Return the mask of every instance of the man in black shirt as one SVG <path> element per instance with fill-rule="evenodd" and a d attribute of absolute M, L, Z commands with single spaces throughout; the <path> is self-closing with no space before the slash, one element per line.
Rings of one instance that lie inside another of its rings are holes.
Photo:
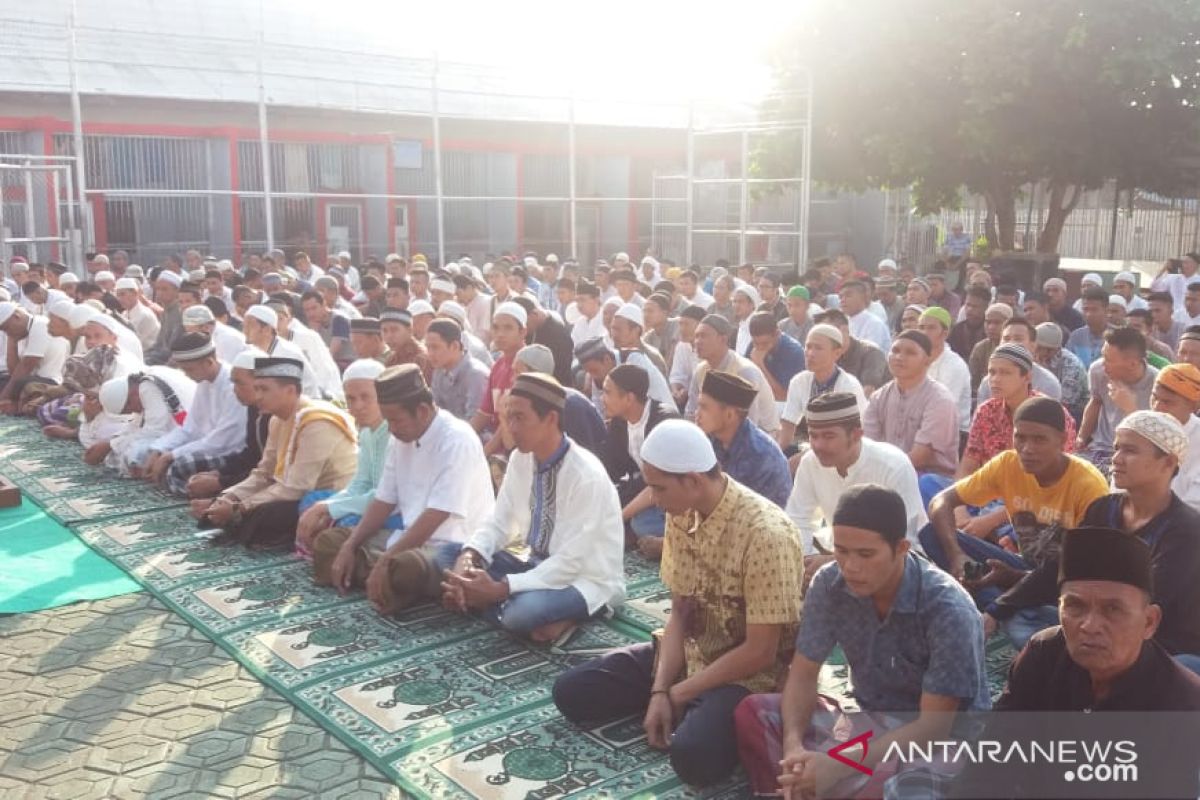
<path fill-rule="evenodd" d="M 519 295 L 513 300 L 525 308 L 528 320 L 526 344 L 542 344 L 551 351 L 554 361 L 554 377 L 564 387 L 574 386 L 572 366 L 574 343 L 567 328 L 555 313 L 548 311 L 527 295 Z"/>

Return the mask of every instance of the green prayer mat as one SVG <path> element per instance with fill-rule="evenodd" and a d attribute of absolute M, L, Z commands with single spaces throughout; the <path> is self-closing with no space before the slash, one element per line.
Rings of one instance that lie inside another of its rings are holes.
<path fill-rule="evenodd" d="M 527 644 L 477 619 L 430 606 L 417 607 L 396 618 L 381 618 L 358 592 L 344 597 L 312 584 L 310 565 L 290 555 L 211 547 L 182 507 L 144 496 L 147 488 L 100 471 L 74 473 L 70 489 L 47 508 L 52 515 L 68 519 L 80 538 L 226 650 L 242 664 L 413 795 L 432 798 L 624 798 L 745 797 L 749 791 L 740 772 L 721 785 L 698 792 L 679 783 L 664 754 L 647 747 L 639 716 L 582 729 L 561 718 L 550 699 L 553 681 L 565 669 L 612 648 L 646 640 L 669 614 L 669 596 L 659 580 L 657 566 L 632 553 L 625 558 L 629 600 L 609 619 L 589 622 L 563 648 Z M 36 429 L 27 422 L 0 421 L 0 472 L 21 484 L 52 479 L 51 464 L 77 466 L 78 452 L 55 446 L 43 453 Z M 848 669 L 839 654 L 822 669 L 821 690 L 851 706 Z M 989 642 L 989 674 L 998 692 L 1011 650 L 1000 636 Z"/>
<path fill-rule="evenodd" d="M 98 600 L 141 590 L 140 586 L 123 571 L 87 546 L 68 529 L 54 520 L 29 500 L 24 499 L 19 507 L 0 510 L 0 613 L 13 613 L 43 610 L 83 600 Z"/>

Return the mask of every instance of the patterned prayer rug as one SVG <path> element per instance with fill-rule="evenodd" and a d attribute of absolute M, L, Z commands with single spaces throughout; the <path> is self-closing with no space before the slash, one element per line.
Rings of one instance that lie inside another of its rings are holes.
<path fill-rule="evenodd" d="M 416 796 L 443 798 L 745 797 L 747 789 L 740 775 L 700 794 L 680 784 L 664 755 L 647 747 L 638 717 L 581 730 L 559 716 L 550 697 L 553 681 L 564 669 L 613 647 L 647 640 L 651 631 L 664 625 L 670 606 L 655 564 L 633 554 L 626 558 L 629 601 L 609 619 L 588 623 L 562 648 L 526 644 L 479 620 L 425 605 L 395 618 L 381 618 L 358 592 L 345 596 L 311 585 L 309 565 L 289 555 L 212 547 L 180 504 L 141 485 L 82 465 L 77 444 L 47 442 L 27 421 L 1 420 L 0 425 L 0 469 L 57 518 L 70 524 L 84 542 L 112 561 L 254 673 Z M 822 671 L 822 692 L 845 698 L 850 678 L 839 653 Z M 1001 682 L 1011 648 L 996 640 L 989 649 L 989 668 Z"/>

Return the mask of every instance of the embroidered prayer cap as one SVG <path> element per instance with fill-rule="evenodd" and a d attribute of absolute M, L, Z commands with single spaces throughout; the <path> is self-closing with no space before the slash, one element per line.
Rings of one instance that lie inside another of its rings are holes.
<path fill-rule="evenodd" d="M 1057 349 L 1062 347 L 1063 339 L 1062 329 L 1057 323 L 1051 322 L 1040 323 L 1036 328 L 1035 344 L 1039 346 Z"/>
<path fill-rule="evenodd" d="M 176 273 L 166 270 L 162 270 L 157 276 L 155 280 L 156 283 L 163 282 L 168 284 L 178 289 L 182 284 L 182 277 Z"/>
<path fill-rule="evenodd" d="M 132 264 L 125 269 L 125 276 L 133 278 L 144 278 L 144 270 L 140 265 Z"/>
<path fill-rule="evenodd" d="M 379 320 L 381 324 L 385 322 L 395 322 L 410 327 L 412 326 L 412 316 L 407 309 L 388 307 L 383 310 L 380 314 Z"/>
<path fill-rule="evenodd" d="M 72 329 L 77 330 L 82 329 L 91 318 L 101 313 L 94 307 L 88 303 L 82 303 L 77 305 L 72 310 L 69 320 L 69 324 Z M 0 318 L 0 325 L 4 321 Z"/>
<path fill-rule="evenodd" d="M 840 329 L 833 325 L 826 323 L 821 323 L 813 326 L 809 331 L 808 337 L 816 335 L 822 336 L 830 340 L 838 347 L 844 346 L 844 338 Z"/>
<path fill-rule="evenodd" d="M 232 369 L 241 369 L 253 371 L 255 367 L 255 363 L 259 358 L 263 358 L 266 354 L 254 347 L 247 346 L 236 355 L 231 365 Z"/>
<path fill-rule="evenodd" d="M 102 384 L 98 393 L 98 398 L 103 409 L 110 415 L 117 416 L 123 414 L 128 401 L 130 383 L 129 376 L 121 376 L 110 379 Z"/>
<path fill-rule="evenodd" d="M 640 328 L 644 327 L 644 318 L 642 310 L 639 306 L 633 303 L 625 303 L 616 311 L 616 316 L 626 320 Z"/>
<path fill-rule="evenodd" d="M 708 313 L 701 321 L 701 323 L 713 329 L 722 336 L 728 337 L 733 333 L 734 329 L 731 323 L 724 317 L 718 314 Z"/>
<path fill-rule="evenodd" d="M 122 277 L 116 281 L 114 291 L 133 290 L 135 291 L 139 289 L 139 285 L 137 281 L 131 277 Z"/>
<path fill-rule="evenodd" d="M 176 362 L 187 362 L 200 360 L 211 356 L 216 352 L 210 336 L 195 331 L 195 333 L 187 333 L 177 338 L 171 347 L 172 359 Z"/>
<path fill-rule="evenodd" d="M 278 316 L 276 312 L 265 305 L 253 305 L 244 313 L 247 319 L 252 318 L 259 322 L 268 326 L 274 330 L 278 324 Z"/>
<path fill-rule="evenodd" d="M 378 335 L 381 333 L 381 323 L 380 319 L 369 317 L 350 320 L 350 329 L 351 333 L 373 334 Z"/>
<path fill-rule="evenodd" d="M 885 258 L 880 261 L 877 266 L 878 270 L 888 269 L 894 271 L 898 268 L 896 261 L 890 258 Z"/>
<path fill-rule="evenodd" d="M 1060 402 L 1044 396 L 1035 396 L 1027 399 L 1020 404 L 1013 415 L 1014 424 L 1025 421 L 1043 424 L 1065 434 L 1066 428 L 1066 414 L 1065 410 Z"/>
<path fill-rule="evenodd" d="M 613 295 L 605 300 L 602 307 L 605 308 L 611 307 L 620 308 L 626 302 L 618 295 Z"/>
<path fill-rule="evenodd" d="M 908 340 L 913 342 L 924 351 L 926 355 L 931 355 L 932 351 L 932 343 L 926 335 L 916 330 L 904 330 L 896 336 L 896 340 Z"/>
<path fill-rule="evenodd" d="M 1031 372 L 1033 367 L 1033 357 L 1023 345 L 1012 343 L 1005 343 L 995 347 L 988 359 L 1005 359 L 1016 365 L 1025 375 Z"/>
<path fill-rule="evenodd" d="M 761 302 L 761 297 L 754 287 L 747 283 L 736 287 L 733 293 L 735 296 L 740 294 L 746 297 L 751 303 L 753 307 L 757 307 Z"/>
<path fill-rule="evenodd" d="M 937 281 L 943 283 L 945 283 L 946 278 L 944 273 L 936 272 L 931 272 L 924 277 L 927 282 Z"/>
<path fill-rule="evenodd" d="M 1044 290 L 1054 286 L 1059 288 L 1065 292 L 1067 288 L 1066 282 L 1062 279 L 1057 277 L 1052 277 L 1043 282 L 1043 288 Z"/>
<path fill-rule="evenodd" d="M 895 490 L 880 485 L 867 483 L 851 486 L 841 494 L 831 520 L 833 526 L 851 527 L 878 533 L 887 541 L 894 544 L 904 539 L 907 533 L 907 513 L 903 500 Z"/>
<path fill-rule="evenodd" d="M 618 388 L 627 393 L 632 393 L 642 401 L 647 398 L 649 389 L 649 376 L 646 370 L 641 366 L 632 364 L 622 364 L 613 368 L 607 376 Z"/>
<path fill-rule="evenodd" d="M 698 305 L 688 305 L 681 311 L 679 316 L 688 318 L 698 322 L 702 321 L 707 314 L 707 311 Z"/>
<path fill-rule="evenodd" d="M 924 278 L 920 277 L 916 277 L 909 282 L 909 286 L 917 285 L 921 287 L 927 292 L 931 291 L 928 281 Z"/>
<path fill-rule="evenodd" d="M 601 359 L 612 354 L 612 352 L 607 345 L 602 337 L 595 337 L 578 344 L 575 348 L 574 353 L 576 358 L 581 365 L 589 361 Z"/>
<path fill-rule="evenodd" d="M 1014 309 L 1010 306 L 1004 303 L 993 303 L 985 310 L 985 318 L 991 316 L 1000 316 L 1006 321 L 1010 319 L 1014 316 Z"/>
<path fill-rule="evenodd" d="M 466 326 L 467 317 L 465 308 L 460 304 L 454 301 L 447 300 L 442 303 L 437 310 L 437 316 L 452 319 L 462 326 Z"/>
<path fill-rule="evenodd" d="M 62 288 L 68 285 L 79 283 L 79 277 L 73 273 L 67 272 L 62 275 L 59 279 L 59 286 Z M 129 270 L 127 270 L 126 274 L 132 277 L 141 277 L 140 275 L 132 276 Z"/>
<path fill-rule="evenodd" d="M 420 367 L 415 364 L 402 364 L 385 369 L 375 378 L 378 403 L 383 404 L 400 404 L 419 397 L 428 397 L 430 391 Z"/>
<path fill-rule="evenodd" d="M 1125 310 L 1128 310 L 1128 304 L 1126 300 L 1123 296 L 1116 294 L 1111 294 L 1108 301 L 1109 306 L 1118 306 Z"/>
<path fill-rule="evenodd" d="M 493 313 L 493 319 L 497 316 L 507 316 L 517 321 L 521 328 L 526 328 L 528 321 L 528 315 L 525 309 L 519 304 L 512 301 L 505 301 L 497 306 Z"/>
<path fill-rule="evenodd" d="M 432 280 L 429 285 L 429 289 L 431 292 L 435 291 L 450 294 L 454 294 L 455 287 L 452 281 L 448 279 L 439 277 Z"/>
<path fill-rule="evenodd" d="M 1121 271 L 1115 276 L 1113 281 L 1114 285 L 1117 283 L 1127 283 L 1136 288 L 1139 282 L 1137 276 L 1132 271 Z"/>
<path fill-rule="evenodd" d="M 434 315 L 436 312 L 432 304 L 427 301 L 418 299 L 411 302 L 408 307 L 409 313 L 414 317 L 425 314 Z"/>
<path fill-rule="evenodd" d="M 811 299 L 811 295 L 807 287 L 797 284 L 788 289 L 786 296 L 790 298 L 794 297 L 809 300 Z"/>
<path fill-rule="evenodd" d="M 1183 427 L 1176 418 L 1166 413 L 1147 410 L 1138 410 L 1125 417 L 1117 426 L 1116 431 L 1128 430 L 1138 434 L 1169 455 L 1173 455 L 1181 462 L 1187 457 L 1188 437 Z"/>
<path fill-rule="evenodd" d="M 1084 275 L 1081 279 L 1081 287 L 1084 285 L 1091 284 L 1097 286 L 1102 286 L 1103 282 L 1101 277 L 1098 273 L 1090 272 Z"/>
<path fill-rule="evenodd" d="M 342 376 L 343 385 L 353 380 L 366 380 L 375 381 L 386 368 L 376 359 L 366 358 L 357 360 L 348 365 Z"/>
<path fill-rule="evenodd" d="M 254 374 L 255 378 L 275 378 L 293 381 L 299 384 L 303 381 L 304 365 L 303 361 L 291 358 L 266 356 L 255 359 Z"/>
<path fill-rule="evenodd" d="M 724 404 L 738 409 L 747 412 L 757 397 L 758 391 L 754 384 L 738 375 L 718 371 L 709 369 L 706 373 L 701 388 L 701 393 L 706 395 Z"/>
<path fill-rule="evenodd" d="M 520 349 L 515 356 L 515 361 L 523 364 L 533 372 L 552 374 L 554 370 L 554 361 L 553 354 L 547 346 L 540 344 L 530 344 Z"/>
<path fill-rule="evenodd" d="M 895 289 L 897 285 L 896 279 L 890 276 L 882 276 L 875 280 L 876 289 Z"/>
<path fill-rule="evenodd" d="M 198 304 L 190 307 L 183 312 L 182 317 L 182 324 L 186 326 L 195 326 L 207 324 L 215 322 L 215 317 L 211 310 L 205 304 Z"/>
<path fill-rule="evenodd" d="M 9 300 L 4 302 L 0 302 L 0 325 L 4 325 L 15 313 L 17 309 L 17 305 Z"/>
<path fill-rule="evenodd" d="M 945 309 L 939 306 L 929 306 L 921 314 L 921 319 L 930 318 L 936 320 L 947 330 L 951 328 L 953 323 L 949 312 Z"/>
<path fill-rule="evenodd" d="M 1193 403 L 1200 401 L 1200 369 L 1191 363 L 1181 362 L 1168 365 L 1160 370 L 1156 379 L 1157 383 L 1183 397 Z"/>
<path fill-rule="evenodd" d="M 103 270 L 95 274 L 94 279 L 95 283 L 110 282 L 115 283 L 115 275 L 111 271 Z"/>
<path fill-rule="evenodd" d="M 94 324 L 98 325 L 114 335 L 119 335 L 122 331 L 123 325 L 111 316 L 105 313 L 97 312 L 88 319 L 85 324 Z"/>
<path fill-rule="evenodd" d="M 1105 581 L 1129 584 L 1150 594 L 1153 590 L 1151 551 L 1144 541 L 1137 536 L 1107 527 L 1080 527 L 1067 530 L 1062 539 L 1059 563 L 1058 584 L 1060 588 L 1068 581 Z"/>
<path fill-rule="evenodd" d="M 848 392 L 831 392 L 815 397 L 809 401 L 806 408 L 804 418 L 809 428 L 847 424 L 861 425 L 861 416 L 855 395 Z"/>
<path fill-rule="evenodd" d="M 566 396 L 565 391 L 558 381 L 549 374 L 534 372 L 518 375 L 509 394 L 516 396 L 547 403 L 561 412 L 565 408 Z"/>
<path fill-rule="evenodd" d="M 69 323 L 71 318 L 72 313 L 77 306 L 72 301 L 63 299 L 52 303 L 47 309 L 47 314 L 64 320 Z"/>
<path fill-rule="evenodd" d="M 659 423 L 644 440 L 641 450 L 642 460 L 660 470 L 672 474 L 707 473 L 717 465 L 717 458 L 709 437 L 693 423 L 678 419 L 668 419 Z"/>

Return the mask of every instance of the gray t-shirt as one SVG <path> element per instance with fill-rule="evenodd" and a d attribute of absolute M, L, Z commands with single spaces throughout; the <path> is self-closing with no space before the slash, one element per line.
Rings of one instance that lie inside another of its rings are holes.
<path fill-rule="evenodd" d="M 1109 397 L 1109 379 L 1103 368 L 1105 363 L 1100 358 L 1089 367 L 1089 382 L 1090 396 L 1101 403 L 1101 410 L 1090 444 L 1091 449 L 1113 450 L 1116 427 L 1126 415 L 1118 409 Z M 1146 365 L 1142 378 L 1130 387 L 1136 396 L 1138 409 L 1150 409 L 1152 389 L 1158 373 L 1154 367 Z"/>

